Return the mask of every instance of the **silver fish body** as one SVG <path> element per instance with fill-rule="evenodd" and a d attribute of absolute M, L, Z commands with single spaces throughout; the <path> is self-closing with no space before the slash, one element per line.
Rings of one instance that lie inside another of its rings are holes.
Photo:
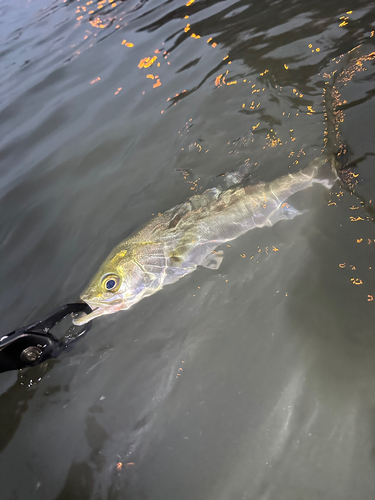
<path fill-rule="evenodd" d="M 300 213 L 286 203 L 294 193 L 308 188 L 317 183 L 329 189 L 338 177 L 331 159 L 323 155 L 313 161 L 304 169 L 299 172 L 287 175 L 268 183 L 260 183 L 256 185 L 246 185 L 241 176 L 231 175 L 236 183 L 227 189 L 213 188 L 191 197 L 185 202 L 153 218 L 142 228 L 118 245 L 104 262 L 81 297 L 94 311 L 88 315 L 82 315 L 74 320 L 74 324 L 83 324 L 96 317 L 123 309 L 128 309 L 143 298 L 151 295 L 165 286 L 175 282 L 187 274 L 192 272 L 200 265 L 214 269 L 218 269 L 223 257 L 222 251 L 215 251 L 221 244 L 235 239 L 255 227 L 271 226 L 281 219 L 290 219 Z"/>

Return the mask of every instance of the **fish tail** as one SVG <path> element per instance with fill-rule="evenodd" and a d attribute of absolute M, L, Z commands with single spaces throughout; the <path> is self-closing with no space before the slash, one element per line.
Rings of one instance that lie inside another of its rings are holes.
<path fill-rule="evenodd" d="M 316 158 L 310 162 L 304 172 L 308 175 L 311 175 L 312 183 L 319 183 L 330 189 L 338 179 L 336 163 L 333 159 L 323 155 L 323 156 Z"/>

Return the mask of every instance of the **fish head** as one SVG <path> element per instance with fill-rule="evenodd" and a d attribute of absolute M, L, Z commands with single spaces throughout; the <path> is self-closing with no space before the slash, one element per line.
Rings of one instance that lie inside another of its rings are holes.
<path fill-rule="evenodd" d="M 80 296 L 81 300 L 87 303 L 91 307 L 92 312 L 88 314 L 83 313 L 72 320 L 75 325 L 82 325 L 87 323 L 93 319 L 103 315 L 115 313 L 120 310 L 128 309 L 135 303 L 141 300 L 148 288 L 154 280 L 150 273 L 145 272 L 144 268 L 139 262 L 139 258 L 141 257 L 135 249 L 125 248 L 120 246 L 113 251 L 101 266 L 87 287 Z"/>

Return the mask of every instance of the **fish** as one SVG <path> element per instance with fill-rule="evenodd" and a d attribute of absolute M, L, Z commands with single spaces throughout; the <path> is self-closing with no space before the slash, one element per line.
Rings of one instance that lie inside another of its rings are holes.
<path fill-rule="evenodd" d="M 92 313 L 84 313 L 72 319 L 75 325 L 82 325 L 96 318 L 130 308 L 137 303 L 196 270 L 200 266 L 215 270 L 219 268 L 224 256 L 220 246 L 239 237 L 252 229 L 273 225 L 282 220 L 289 220 L 300 214 L 288 201 L 293 194 L 311 188 L 315 183 L 329 190 L 339 178 L 338 173 L 341 167 L 339 156 L 342 146 L 338 132 L 339 118 L 336 113 L 333 97 L 335 89 L 334 82 L 325 87 L 324 97 L 326 113 L 325 147 L 321 156 L 314 159 L 303 170 L 285 175 L 270 182 L 260 182 L 254 185 L 249 182 L 249 170 L 244 167 L 223 176 L 221 184 L 191 197 L 183 203 L 156 216 L 115 247 L 102 264 L 80 297 L 92 309 Z"/>
<path fill-rule="evenodd" d="M 72 320 L 75 325 L 82 325 L 97 317 L 128 309 L 141 300 L 174 283 L 200 266 L 215 270 L 218 269 L 223 259 L 223 251 L 217 248 L 223 244 L 239 237 L 252 229 L 267 226 L 272 226 L 281 220 L 291 219 L 301 213 L 286 201 L 294 194 L 318 184 L 329 190 L 337 180 L 337 173 L 329 157 L 323 155 L 310 162 L 308 166 L 296 173 L 291 173 L 268 183 L 263 182 L 253 185 L 246 184 L 246 175 L 239 172 L 226 175 L 224 179 L 224 187 L 218 186 L 191 197 L 185 202 L 154 217 L 146 224 L 114 248 L 97 272 L 80 298 L 91 307 L 92 312 L 88 314 L 84 313 Z M 225 183 L 234 182 L 228 188 Z"/>

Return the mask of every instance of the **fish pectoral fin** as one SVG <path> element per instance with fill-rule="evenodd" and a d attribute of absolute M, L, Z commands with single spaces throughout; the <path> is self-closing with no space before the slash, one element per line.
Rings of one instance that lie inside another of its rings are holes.
<path fill-rule="evenodd" d="M 201 264 L 202 266 L 212 270 L 217 270 L 220 266 L 224 257 L 224 255 L 223 251 L 213 251 L 205 257 L 204 261 Z"/>
<path fill-rule="evenodd" d="M 276 210 L 271 215 L 268 219 L 269 221 L 269 225 L 272 226 L 281 220 L 289 220 L 294 218 L 295 217 L 304 213 L 304 211 L 300 211 L 298 210 L 288 203 L 284 203 Z"/>

